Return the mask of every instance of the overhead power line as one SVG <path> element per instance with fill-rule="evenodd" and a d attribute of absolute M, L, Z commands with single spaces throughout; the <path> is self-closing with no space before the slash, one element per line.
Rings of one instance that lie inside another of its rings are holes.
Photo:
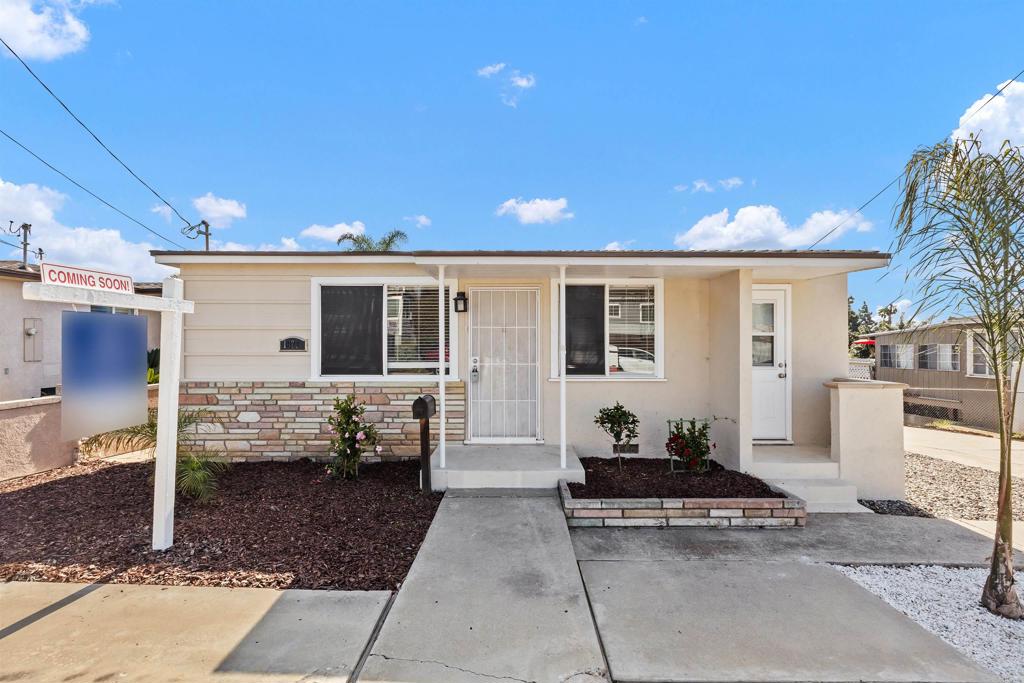
<path fill-rule="evenodd" d="M 0 37 L 0 41 L 33 77 L 63 108 L 83 129 L 87 131 L 96 142 L 127 171 L 175 214 L 181 220 L 189 227 L 193 224 L 150 185 L 137 174 L 94 133 L 31 68 L 9 44 Z"/>
<path fill-rule="evenodd" d="M 21 249 L 21 245 L 17 245 L 15 244 L 2 239 L 0 239 L 0 243 L 4 244 L 6 245 L 17 249 Z"/>
<path fill-rule="evenodd" d="M 903 177 L 903 173 L 900 173 L 853 213 L 847 216 L 812 244 L 808 249 L 812 249 L 826 239 L 838 229 L 859 213 L 869 205 Z M 1006 82 L 993 94 L 989 96 L 981 106 L 960 122 L 961 126 L 965 124 L 1005 90 L 1010 84 L 1014 82 L 1024 74 L 1024 69 L 1023 69 Z"/>
<path fill-rule="evenodd" d="M 159 238 L 183 250 L 188 250 L 184 246 L 168 238 L 101 197 L 41 157 L 5 131 L 0 129 L 1 134 L 43 164 L 100 202 Z"/>

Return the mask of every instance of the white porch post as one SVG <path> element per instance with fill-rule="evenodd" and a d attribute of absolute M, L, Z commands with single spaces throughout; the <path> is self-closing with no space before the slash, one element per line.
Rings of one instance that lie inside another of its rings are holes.
<path fill-rule="evenodd" d="M 156 551 L 168 548 L 173 544 L 175 492 L 177 436 L 180 370 L 182 347 L 183 314 L 179 311 L 164 310 L 161 314 L 161 357 L 159 374 L 157 439 L 155 453 L 155 480 L 152 537 L 152 546 Z M 163 281 L 163 297 L 178 300 L 183 299 L 183 282 L 179 279 L 171 277 Z"/>
<path fill-rule="evenodd" d="M 445 325 L 448 300 L 445 296 L 445 265 L 438 265 L 439 299 L 438 307 L 439 319 L 439 340 L 438 344 L 439 354 L 439 371 L 438 378 L 440 410 L 439 415 L 439 465 L 442 470 L 446 465 L 446 395 L 445 376 L 446 372 L 445 361 Z M 455 358 L 450 360 L 455 363 Z"/>
<path fill-rule="evenodd" d="M 562 265 L 559 268 L 559 329 L 558 333 L 559 383 L 560 427 L 560 467 L 565 470 L 567 463 L 567 427 L 566 404 L 566 308 L 565 300 L 566 292 L 566 266 Z"/>

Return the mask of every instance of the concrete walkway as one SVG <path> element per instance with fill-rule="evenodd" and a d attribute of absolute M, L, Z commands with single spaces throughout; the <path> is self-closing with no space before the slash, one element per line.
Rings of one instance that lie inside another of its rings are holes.
<path fill-rule="evenodd" d="M 595 683 L 609 679 L 561 508 L 553 495 L 517 497 L 448 492 L 359 676 L 360 682 L 474 683 L 504 681 Z"/>
<path fill-rule="evenodd" d="M 904 426 L 904 446 L 906 451 L 970 466 L 983 468 L 995 472 L 999 472 L 999 442 L 998 438 L 926 428 Z M 1012 476 L 1024 477 L 1024 441 L 1013 441 L 1014 458 L 1011 467 Z"/>
<path fill-rule="evenodd" d="M 823 562 L 841 564 L 925 564 L 987 566 L 992 547 L 992 536 L 983 530 L 968 528 L 950 520 L 870 514 L 811 514 L 805 529 L 792 534 L 787 530 L 758 532 L 742 529 L 679 528 L 640 533 L 631 530 L 577 529 L 572 530 L 573 544 L 578 560 L 686 560 Z M 1016 561 L 1024 563 L 1024 553 L 1018 553 Z"/>
<path fill-rule="evenodd" d="M 30 681 L 37 683 L 76 681 L 130 681 L 134 683 L 161 683 L 175 681 L 194 683 L 283 683 L 303 681 L 347 683 L 389 599 L 389 591 L 353 592 L 101 584 L 14 583 L 0 583 L 0 681 Z"/>

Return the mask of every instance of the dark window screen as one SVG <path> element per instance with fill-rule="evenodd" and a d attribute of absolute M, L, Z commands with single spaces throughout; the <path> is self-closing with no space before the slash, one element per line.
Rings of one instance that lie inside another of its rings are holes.
<path fill-rule="evenodd" d="M 383 291 L 381 286 L 322 286 L 321 294 L 321 375 L 383 375 Z"/>
<path fill-rule="evenodd" d="M 605 331 L 605 287 L 602 285 L 566 286 L 566 375 L 605 375 L 604 353 Z"/>

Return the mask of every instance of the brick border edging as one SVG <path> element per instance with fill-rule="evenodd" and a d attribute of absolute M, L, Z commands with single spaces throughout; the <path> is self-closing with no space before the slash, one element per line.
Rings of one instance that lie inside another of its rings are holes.
<path fill-rule="evenodd" d="M 560 480 L 558 490 L 568 527 L 674 527 L 803 528 L 806 523 L 806 501 L 770 484 L 773 490 L 785 494 L 786 498 L 638 498 L 574 499 L 565 480 Z"/>

